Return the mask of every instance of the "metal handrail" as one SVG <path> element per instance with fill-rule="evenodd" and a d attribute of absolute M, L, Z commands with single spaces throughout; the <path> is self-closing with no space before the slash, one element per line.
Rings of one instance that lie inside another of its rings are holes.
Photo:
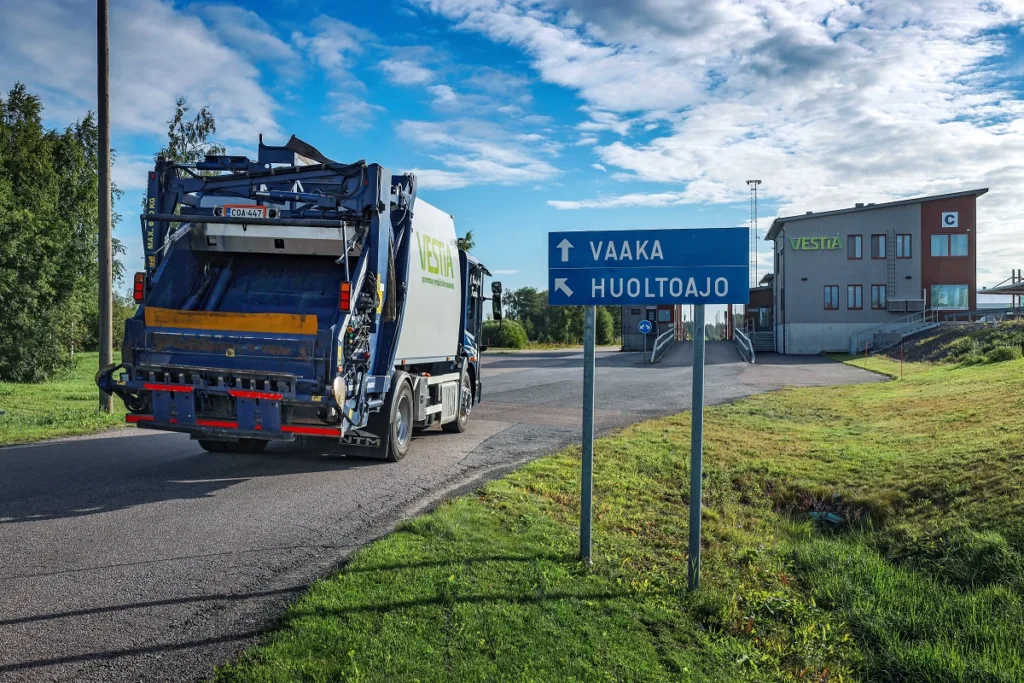
<path fill-rule="evenodd" d="M 741 330 L 733 329 L 733 338 L 742 357 L 751 364 L 755 364 L 755 353 L 752 342 Z"/>
<path fill-rule="evenodd" d="M 886 322 L 859 332 L 853 335 L 851 339 L 855 341 L 859 348 L 861 340 L 872 341 L 875 334 L 881 332 L 892 333 L 897 331 L 902 328 L 917 324 L 938 323 L 937 311 L 930 309 L 921 311 L 917 311 L 898 319 Z"/>
<path fill-rule="evenodd" d="M 650 363 L 653 364 L 657 362 L 671 346 L 674 341 L 674 325 L 670 325 L 667 330 L 657 337 L 652 349 Z M 662 343 L 667 340 L 669 342 L 661 349 L 662 353 L 662 356 L 658 357 L 659 348 Z"/>

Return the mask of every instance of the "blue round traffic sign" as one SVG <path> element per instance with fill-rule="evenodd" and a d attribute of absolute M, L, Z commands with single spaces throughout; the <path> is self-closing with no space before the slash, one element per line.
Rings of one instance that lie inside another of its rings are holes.
<path fill-rule="evenodd" d="M 640 332 L 645 335 L 651 332 L 652 328 L 652 323 L 648 320 L 640 320 L 638 327 Z"/>

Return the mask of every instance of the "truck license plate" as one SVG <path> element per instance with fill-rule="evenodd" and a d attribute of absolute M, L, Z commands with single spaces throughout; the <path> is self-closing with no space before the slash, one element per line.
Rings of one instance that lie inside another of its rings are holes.
<path fill-rule="evenodd" d="M 224 208 L 225 216 L 229 217 L 250 218 L 267 218 L 267 207 L 263 206 L 245 205 L 226 205 Z"/>

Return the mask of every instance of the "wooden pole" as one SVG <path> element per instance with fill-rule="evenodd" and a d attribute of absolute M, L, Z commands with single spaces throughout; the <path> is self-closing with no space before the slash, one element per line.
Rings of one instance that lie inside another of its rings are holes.
<path fill-rule="evenodd" d="M 98 224 L 99 329 L 98 333 L 99 349 L 99 367 L 103 368 L 113 363 L 112 330 L 112 250 L 111 217 L 110 142 L 109 96 L 108 0 L 97 0 L 97 46 L 98 152 Z M 113 413 L 113 396 L 100 391 L 99 404 L 101 411 Z"/>

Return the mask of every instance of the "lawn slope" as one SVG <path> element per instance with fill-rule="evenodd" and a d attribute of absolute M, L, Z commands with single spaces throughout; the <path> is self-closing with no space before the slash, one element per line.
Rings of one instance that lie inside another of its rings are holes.
<path fill-rule="evenodd" d="M 101 413 L 98 408 L 98 391 L 94 379 L 98 366 L 98 352 L 76 354 L 74 369 L 52 381 L 35 384 L 0 383 L 0 447 L 66 436 L 92 433 L 124 425 L 124 412 L 120 400 L 115 399 L 115 414 Z"/>
<path fill-rule="evenodd" d="M 391 535 L 359 552 L 337 576 L 318 583 L 287 612 L 279 628 L 216 675 L 223 681 L 461 680 L 826 681 L 1019 681 L 1024 670 L 1024 508 L 1022 445 L 1024 361 L 967 367 L 914 366 L 903 381 L 847 387 L 787 390 L 709 409 L 706 418 L 705 548 L 702 591 L 686 592 L 689 414 L 634 425 L 595 444 L 595 565 L 589 569 L 577 561 L 579 448 L 538 460 L 508 477 L 403 525 Z M 894 372 L 883 359 L 871 359 L 872 370 Z M 830 514 L 833 524 L 810 520 Z"/>

